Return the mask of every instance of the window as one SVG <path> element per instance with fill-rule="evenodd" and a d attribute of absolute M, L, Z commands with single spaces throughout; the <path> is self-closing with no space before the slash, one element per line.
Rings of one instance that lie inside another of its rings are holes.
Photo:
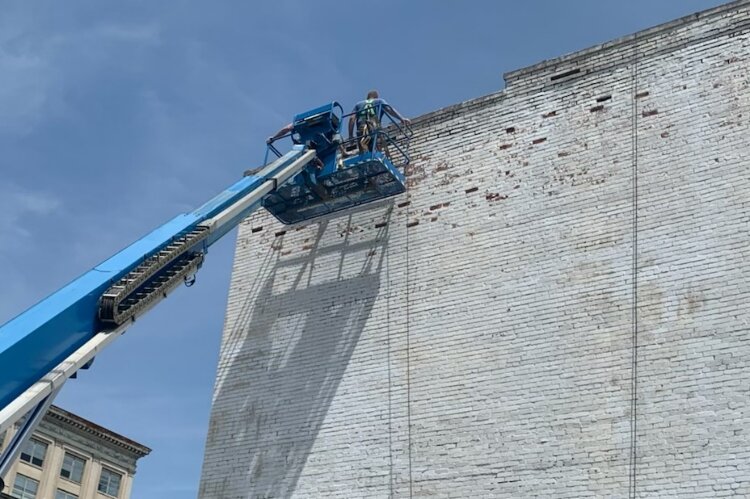
<path fill-rule="evenodd" d="M 105 468 L 103 468 L 100 477 L 97 491 L 116 497 L 119 493 L 120 484 L 122 476 L 120 474 Z"/>
<path fill-rule="evenodd" d="M 20 458 L 21 460 L 39 467 L 43 465 L 44 460 L 47 448 L 47 444 L 43 442 L 34 439 L 30 439 L 26 444 L 21 452 Z"/>
<path fill-rule="evenodd" d="M 63 463 L 60 472 L 61 477 L 76 483 L 81 483 L 85 464 L 85 460 L 66 452 L 64 456 Z"/>
<path fill-rule="evenodd" d="M 78 496 L 63 490 L 59 489 L 57 489 L 55 497 L 55 499 L 78 499 Z"/>
<path fill-rule="evenodd" d="M 11 494 L 12 497 L 20 499 L 35 499 L 39 482 L 21 474 L 17 474 Z"/>

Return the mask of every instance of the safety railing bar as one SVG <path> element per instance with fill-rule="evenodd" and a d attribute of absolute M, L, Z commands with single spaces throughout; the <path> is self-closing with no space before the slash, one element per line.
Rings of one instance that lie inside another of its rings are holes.
<path fill-rule="evenodd" d="M 393 124 L 401 133 L 410 138 L 413 136 L 413 131 L 410 126 L 404 121 L 394 116 L 386 110 L 384 110 L 384 116 L 387 116 L 390 120 L 391 124 Z"/>
<path fill-rule="evenodd" d="M 400 154 L 401 154 L 405 161 L 404 165 L 408 164 L 410 161 L 409 155 L 394 141 L 393 141 L 389 135 L 380 131 L 376 131 L 376 134 L 384 135 L 386 139 L 389 144 L 394 146 Z"/>
<path fill-rule="evenodd" d="M 279 158 L 283 155 L 271 144 L 273 143 L 267 143 L 267 146 L 264 158 L 264 160 L 263 164 L 266 165 L 268 164 L 268 155 L 269 151 L 272 151 L 277 157 L 278 158 Z"/>
<path fill-rule="evenodd" d="M 397 162 L 402 166 L 407 166 L 410 162 L 410 157 L 408 153 L 397 143 L 388 135 L 379 130 L 372 133 L 376 136 L 380 135 L 384 136 L 386 141 L 387 145 L 392 145 L 400 155 L 402 159 L 403 163 Z M 373 145 L 373 153 L 378 151 L 376 147 L 377 143 L 376 141 Z"/>
<path fill-rule="evenodd" d="M 376 106 L 376 114 L 382 118 L 382 116 L 387 116 L 392 124 L 393 124 L 403 133 L 409 137 L 413 136 L 414 132 L 410 125 L 403 120 L 390 113 L 381 103 Z M 358 113 L 355 111 L 342 115 L 342 125 L 346 118 L 355 117 Z M 382 119 L 377 120 L 382 122 Z"/>
<path fill-rule="evenodd" d="M 377 150 L 377 138 L 380 136 L 384 136 L 387 144 L 393 145 L 403 158 L 406 165 L 411 161 L 408 152 L 389 134 L 381 129 L 379 129 L 372 132 L 376 139 L 373 145 L 373 150 Z M 358 141 L 360 140 L 360 136 L 353 136 L 341 142 L 341 145 L 345 150 L 347 145 L 355 144 L 357 145 L 357 149 L 359 149 Z M 400 139 L 408 142 L 408 138 L 404 138 Z"/>

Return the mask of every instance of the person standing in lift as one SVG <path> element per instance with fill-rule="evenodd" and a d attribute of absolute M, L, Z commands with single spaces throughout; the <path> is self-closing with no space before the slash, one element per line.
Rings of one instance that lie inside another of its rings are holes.
<path fill-rule="evenodd" d="M 357 129 L 358 145 L 360 152 L 368 150 L 372 150 L 372 144 L 375 140 L 374 133 L 380 128 L 382 116 L 386 112 L 400 120 L 408 125 L 411 121 L 404 117 L 394 108 L 388 104 L 385 100 L 380 98 L 377 90 L 371 90 L 367 95 L 366 99 L 357 103 L 354 108 L 350 116 L 348 124 L 348 135 L 350 140 L 353 137 L 355 124 Z M 381 149 L 380 144 L 378 149 Z"/>

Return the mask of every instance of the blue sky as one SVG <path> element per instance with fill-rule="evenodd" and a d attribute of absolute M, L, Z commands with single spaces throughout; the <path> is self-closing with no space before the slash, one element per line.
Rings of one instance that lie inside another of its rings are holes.
<path fill-rule="evenodd" d="M 0 324 L 174 215 L 195 208 L 263 161 L 264 139 L 297 113 L 335 99 L 350 107 L 373 87 L 405 115 L 412 117 L 503 88 L 502 73 L 580 49 L 723 3 L 709 0 L 652 1 L 558 0 L 493 1 L 382 0 L 371 13 L 363 1 L 186 2 L 104 2 L 100 0 L 19 2 L 0 0 L 0 274 Z M 214 246 L 193 288 L 179 290 L 96 359 L 93 368 L 65 386 L 57 404 L 154 448 L 153 453 L 140 462 L 133 497 L 149 499 L 196 497 L 232 260 L 234 233 Z"/>

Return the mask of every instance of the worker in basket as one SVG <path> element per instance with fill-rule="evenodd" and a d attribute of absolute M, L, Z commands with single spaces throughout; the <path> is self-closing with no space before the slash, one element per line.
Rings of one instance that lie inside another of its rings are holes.
<path fill-rule="evenodd" d="M 376 140 L 377 131 L 381 128 L 381 121 L 384 111 L 409 125 L 410 120 L 406 119 L 394 108 L 381 98 L 376 90 L 371 90 L 367 95 L 366 99 L 357 103 L 349 117 L 348 130 L 349 139 L 353 137 L 355 122 L 357 130 L 357 142 L 360 153 L 367 151 L 373 151 L 377 141 L 377 150 L 384 150 L 383 140 Z"/>

